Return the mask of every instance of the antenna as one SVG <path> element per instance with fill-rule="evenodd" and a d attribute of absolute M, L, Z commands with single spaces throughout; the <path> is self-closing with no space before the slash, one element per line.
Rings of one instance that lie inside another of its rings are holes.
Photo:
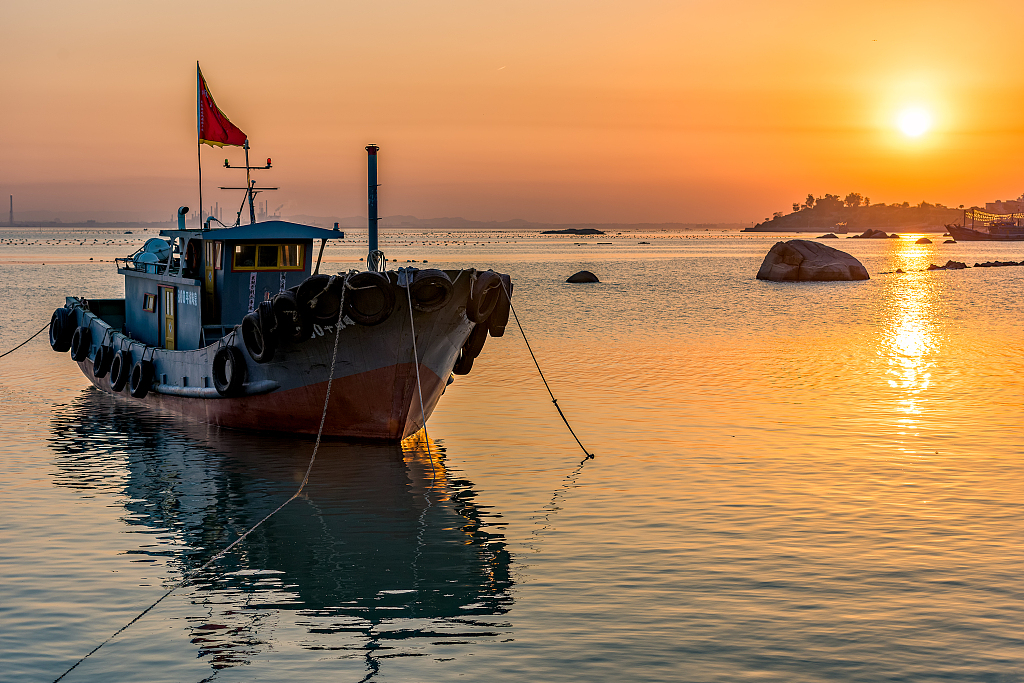
<path fill-rule="evenodd" d="M 264 191 L 277 190 L 277 187 L 255 187 L 255 181 L 251 179 L 251 170 L 264 170 L 272 168 L 272 160 L 268 156 L 265 166 L 251 166 L 249 162 L 249 141 L 246 139 L 243 147 L 245 151 L 245 166 L 241 167 L 237 166 L 232 166 L 226 157 L 224 161 L 224 167 L 231 169 L 240 169 L 244 168 L 246 171 L 246 187 L 219 187 L 223 190 L 246 190 L 246 196 L 242 204 L 243 208 L 246 201 L 249 203 L 250 216 L 250 224 L 256 223 L 256 218 L 254 202 L 254 198 L 259 192 Z M 240 225 L 241 207 L 237 216 L 235 225 Z"/>

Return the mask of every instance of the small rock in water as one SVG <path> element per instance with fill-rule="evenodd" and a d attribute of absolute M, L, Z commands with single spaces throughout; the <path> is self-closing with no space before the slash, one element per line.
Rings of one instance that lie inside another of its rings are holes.
<path fill-rule="evenodd" d="M 775 244 L 766 256 L 757 274 L 757 279 L 776 281 L 846 281 L 870 279 L 865 267 L 853 256 L 837 249 L 811 241 L 798 239 Z"/>
<path fill-rule="evenodd" d="M 932 244 L 931 240 L 925 237 L 924 237 L 917 239 L 916 244 Z"/>
<path fill-rule="evenodd" d="M 599 283 L 600 281 L 596 275 L 589 271 L 583 270 L 572 275 L 565 281 L 568 283 Z"/>
<path fill-rule="evenodd" d="M 827 234 L 817 237 L 817 239 L 838 239 L 837 235 L 833 233 L 827 233 Z"/>
<path fill-rule="evenodd" d="M 946 240 L 942 243 L 947 244 L 955 244 L 959 243 L 957 241 L 953 239 L 948 239 L 950 240 Z"/>

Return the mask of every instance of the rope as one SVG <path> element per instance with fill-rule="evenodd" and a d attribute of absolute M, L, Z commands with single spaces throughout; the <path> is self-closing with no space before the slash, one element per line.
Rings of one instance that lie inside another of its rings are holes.
<path fill-rule="evenodd" d="M 426 427 L 426 418 L 422 394 L 422 390 L 415 331 L 410 284 L 411 278 L 407 272 L 405 280 L 410 318 L 410 324 L 412 336 L 412 343 L 419 401 L 423 423 L 424 438 L 426 443 L 428 458 L 430 460 L 432 472 L 432 487 L 436 480 L 436 470 L 431 451 L 429 437 Z"/>
<path fill-rule="evenodd" d="M 586 456 L 584 461 L 595 457 L 593 453 L 588 452 L 572 428 L 553 394 L 549 385 L 541 369 L 512 303 L 510 294 L 507 289 L 504 281 L 501 281 L 502 288 L 508 300 L 510 308 L 519 329 L 522 334 L 527 347 L 547 391 L 562 420 Z"/>
<path fill-rule="evenodd" d="M 139 620 L 175 591 L 190 581 L 193 577 L 224 556 L 265 522 L 300 495 L 307 483 L 319 448 L 326 419 L 337 355 L 337 350 L 342 324 L 344 297 L 343 287 L 339 305 L 339 315 L 332 355 L 331 370 L 328 381 L 323 411 L 312 455 L 300 486 L 292 496 L 267 515 L 225 548 L 199 567 L 185 572 L 184 577 L 149 606 L 75 663 L 53 682 L 57 683 L 89 657 Z"/>
<path fill-rule="evenodd" d="M 36 337 L 40 334 L 45 330 L 49 328 L 50 324 L 51 323 L 47 323 L 46 325 L 23 342 L 17 346 L 2 354 L 0 354 L 0 359 L 12 353 L 20 348 Z"/>

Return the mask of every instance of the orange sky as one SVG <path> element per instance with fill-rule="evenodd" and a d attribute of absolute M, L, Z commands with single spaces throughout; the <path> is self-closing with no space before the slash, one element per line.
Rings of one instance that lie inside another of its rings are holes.
<path fill-rule="evenodd" d="M 381 213 L 566 222 L 757 221 L 811 194 L 860 192 L 876 202 L 911 201 L 975 204 L 1024 193 L 1017 160 L 1024 148 L 1024 84 L 1018 27 L 1024 24 L 1024 7 L 1017 3 L 861 2 L 826 6 L 815 2 L 498 1 L 246 2 L 141 3 L 6 0 L 1 6 L 0 194 L 15 194 L 16 209 L 149 211 L 154 219 L 169 216 L 178 204 L 196 205 L 194 62 L 199 59 L 220 107 L 250 136 L 256 158 L 273 157 L 277 169 L 262 177 L 283 189 L 269 200 L 289 213 L 347 216 L 365 214 L 365 143 L 381 145 Z M 235 203 L 236 196 L 214 188 L 240 180 L 218 168 L 225 155 L 240 162 L 240 151 L 204 148 L 205 203 Z M 905 138 L 894 126 L 900 109 L 913 104 L 931 110 L 935 127 L 919 139 Z"/>

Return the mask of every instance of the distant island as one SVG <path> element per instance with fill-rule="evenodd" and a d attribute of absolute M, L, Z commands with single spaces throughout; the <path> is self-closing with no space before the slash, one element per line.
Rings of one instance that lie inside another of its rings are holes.
<path fill-rule="evenodd" d="M 605 232 L 594 228 L 566 228 L 568 229 L 542 231 L 542 234 L 557 234 L 580 235 L 602 235 L 606 234 Z"/>
<path fill-rule="evenodd" d="M 775 212 L 774 216 L 743 231 L 748 232 L 862 232 L 868 228 L 909 230 L 931 232 L 943 232 L 947 224 L 955 222 L 962 217 L 962 207 L 952 208 L 923 201 L 914 207 L 908 201 L 900 204 L 871 204 L 869 199 L 858 193 L 850 193 L 842 200 L 839 195 L 827 194 L 817 198 L 809 194 L 803 203 L 792 203 L 792 213 Z"/>

